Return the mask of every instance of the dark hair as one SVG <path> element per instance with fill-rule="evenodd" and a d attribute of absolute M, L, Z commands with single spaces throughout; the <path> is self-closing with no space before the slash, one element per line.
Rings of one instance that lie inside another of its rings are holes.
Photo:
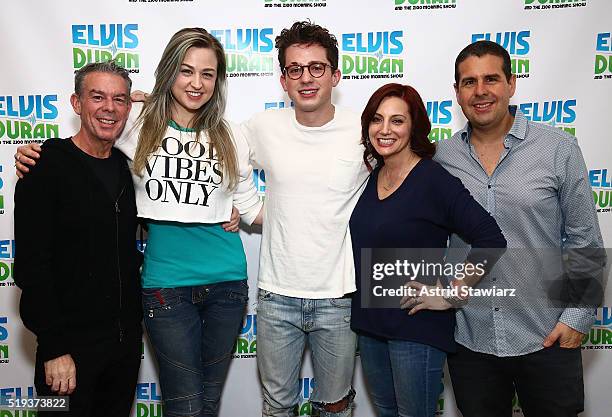
<path fill-rule="evenodd" d="M 502 58 L 503 62 L 502 68 L 508 82 L 512 76 L 511 67 L 511 61 L 510 56 L 506 49 L 500 45 L 494 42 L 486 40 L 481 40 L 467 46 L 460 52 L 455 61 L 455 83 L 458 84 L 460 76 L 459 73 L 459 65 L 471 56 L 481 57 L 485 55 L 493 55 Z"/>
<path fill-rule="evenodd" d="M 431 128 L 431 124 L 428 117 L 426 108 L 420 95 L 412 86 L 395 83 L 389 83 L 376 90 L 370 98 L 361 116 L 361 125 L 362 129 L 361 138 L 361 143 L 365 146 L 364 157 L 365 164 L 371 167 L 370 162 L 372 158 L 376 160 L 381 167 L 384 163 L 383 158 L 376 151 L 370 141 L 369 136 L 369 126 L 381 102 L 387 97 L 398 97 L 407 103 L 412 125 L 409 142 L 411 151 L 422 158 L 431 159 L 435 153 L 436 147 L 428 138 Z"/>
<path fill-rule="evenodd" d="M 337 39 L 326 29 L 309 21 L 297 21 L 289 29 L 285 28 L 275 40 L 275 45 L 278 50 L 278 60 L 282 72 L 285 68 L 285 53 L 287 48 L 296 44 L 302 44 L 309 45 L 314 44 L 319 45 L 326 50 L 326 56 L 334 72 L 338 67 L 339 54 L 338 49 Z"/>
<path fill-rule="evenodd" d="M 99 72 L 115 74 L 123 78 L 126 82 L 128 89 L 128 96 L 130 94 L 132 82 L 129 76 L 129 72 L 124 68 L 118 65 L 114 60 L 110 60 L 110 61 L 94 63 L 90 63 L 75 71 L 75 94 L 80 97 L 82 90 L 85 76 L 94 72 Z"/>

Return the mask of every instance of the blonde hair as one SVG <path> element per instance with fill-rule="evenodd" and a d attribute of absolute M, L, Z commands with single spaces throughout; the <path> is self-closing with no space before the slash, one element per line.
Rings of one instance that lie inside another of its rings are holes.
<path fill-rule="evenodd" d="M 211 49 L 215 53 L 217 60 L 217 77 L 213 93 L 209 101 L 202 106 L 194 117 L 191 126 L 196 132 L 196 141 L 200 142 L 201 132 L 205 131 L 222 167 L 223 175 L 227 180 L 228 189 L 234 189 L 238 181 L 238 165 L 236 153 L 229 126 L 223 117 L 226 103 L 226 62 L 224 50 L 219 41 L 202 28 L 185 28 L 174 34 L 165 48 L 155 73 L 155 85 L 137 120 L 135 128 L 140 127 L 138 144 L 134 159 L 134 171 L 140 175 L 143 171 L 150 156 L 160 147 L 168 125 L 168 121 L 172 119 L 172 108 L 174 101 L 171 91 L 187 51 L 190 47 Z"/>

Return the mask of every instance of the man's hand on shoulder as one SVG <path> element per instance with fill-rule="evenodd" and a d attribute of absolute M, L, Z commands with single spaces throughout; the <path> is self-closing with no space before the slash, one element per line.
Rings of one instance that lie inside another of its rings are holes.
<path fill-rule="evenodd" d="M 238 232 L 239 230 L 240 215 L 236 207 L 232 207 L 232 211 L 230 221 L 222 224 L 223 229 L 227 232 Z"/>
<path fill-rule="evenodd" d="M 40 158 L 41 146 L 36 143 L 30 143 L 30 144 L 19 146 L 15 155 L 14 154 L 15 162 L 16 174 L 19 178 L 23 178 L 25 174 L 29 173 L 29 167 L 36 165 L 36 160 Z"/>
<path fill-rule="evenodd" d="M 135 90 L 131 93 L 130 97 L 132 102 L 144 102 L 148 99 L 150 95 L 140 90 Z"/>
<path fill-rule="evenodd" d="M 76 366 L 70 354 L 67 354 L 45 362 L 44 365 L 46 381 L 46 384 L 50 386 L 52 391 L 56 392 L 60 395 L 69 395 L 76 389 Z"/>

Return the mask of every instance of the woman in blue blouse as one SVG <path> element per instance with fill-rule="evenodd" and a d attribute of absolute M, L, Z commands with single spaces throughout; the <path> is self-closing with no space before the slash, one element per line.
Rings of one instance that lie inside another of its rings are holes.
<path fill-rule="evenodd" d="M 362 308 L 361 292 L 370 277 L 361 277 L 361 250 L 365 248 L 446 248 L 450 233 L 457 233 L 475 248 L 503 248 L 506 242 L 496 222 L 471 196 L 460 181 L 431 159 L 435 152 L 435 146 L 427 139 L 431 128 L 422 99 L 416 90 L 409 86 L 391 83 L 379 88 L 371 97 L 362 115 L 362 142 L 365 146 L 364 159 L 370 165 L 376 163 L 365 189 L 353 212 L 350 222 L 358 291 L 353 298 L 351 327 L 358 335 L 363 369 L 376 410 L 379 417 L 434 416 L 441 389 L 442 371 L 447 352 L 454 351 L 454 310 L 450 308 L 455 300 L 439 298 L 437 302 L 416 314 L 410 314 L 400 307 L 398 298 L 396 308 Z M 403 299 L 404 306 L 411 307 L 422 300 L 418 297 Z"/>

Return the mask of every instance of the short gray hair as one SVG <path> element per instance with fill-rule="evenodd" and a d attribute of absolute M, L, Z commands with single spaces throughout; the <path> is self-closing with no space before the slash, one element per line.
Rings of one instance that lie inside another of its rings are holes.
<path fill-rule="evenodd" d="M 124 68 L 118 65 L 115 60 L 110 60 L 110 61 L 94 63 L 90 63 L 75 71 L 75 93 L 77 96 L 81 96 L 85 76 L 94 72 L 99 72 L 115 74 L 123 78 L 126 82 L 128 89 L 128 95 L 131 90 L 132 82 L 129 76 L 129 72 Z"/>

